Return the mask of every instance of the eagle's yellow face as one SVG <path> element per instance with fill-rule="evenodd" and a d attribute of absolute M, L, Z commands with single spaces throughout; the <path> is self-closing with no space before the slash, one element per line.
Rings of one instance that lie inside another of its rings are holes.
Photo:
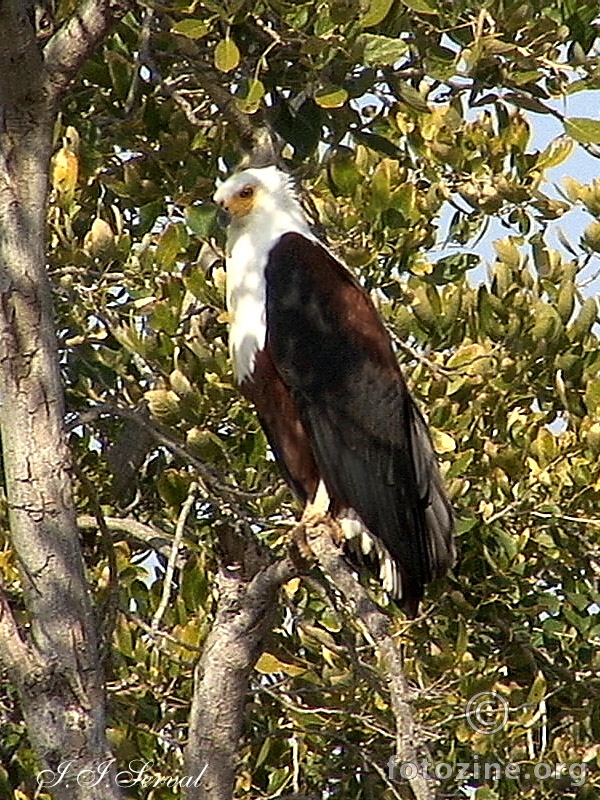
<path fill-rule="evenodd" d="M 255 201 L 256 188 L 250 184 L 246 184 L 228 199 L 223 200 L 220 204 L 223 208 L 233 216 L 238 218 L 242 218 L 252 211 Z"/>
<path fill-rule="evenodd" d="M 274 166 L 250 168 L 233 174 L 219 186 L 213 197 L 215 204 L 228 215 L 234 230 L 239 231 L 253 225 L 261 236 L 266 236 L 276 226 L 279 231 L 287 230 L 290 225 L 298 227 L 306 224 L 291 185 L 289 176 Z"/>
<path fill-rule="evenodd" d="M 253 211 L 256 207 L 260 190 L 259 186 L 256 182 L 248 181 L 241 183 L 238 181 L 226 181 L 217 191 L 214 197 L 215 203 L 231 216 L 232 220 L 241 220 Z"/>

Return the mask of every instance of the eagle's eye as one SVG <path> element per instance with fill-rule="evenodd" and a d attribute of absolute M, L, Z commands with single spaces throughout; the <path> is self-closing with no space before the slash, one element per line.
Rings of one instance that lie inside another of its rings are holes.
<path fill-rule="evenodd" d="M 254 193 L 254 189 L 251 185 L 247 185 L 241 189 L 239 193 L 239 197 L 243 199 L 248 199 L 252 197 Z"/>

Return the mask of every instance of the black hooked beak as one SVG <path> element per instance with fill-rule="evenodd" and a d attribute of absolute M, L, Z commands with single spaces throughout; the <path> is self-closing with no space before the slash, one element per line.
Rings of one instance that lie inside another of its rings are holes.
<path fill-rule="evenodd" d="M 217 213 L 217 221 L 220 226 L 226 227 L 230 224 L 231 220 L 231 213 L 224 208 L 223 206 L 219 206 Z"/>

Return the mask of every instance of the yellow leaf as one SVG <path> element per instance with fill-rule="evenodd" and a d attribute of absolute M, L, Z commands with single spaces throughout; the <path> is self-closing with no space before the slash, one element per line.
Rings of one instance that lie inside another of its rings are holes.
<path fill-rule="evenodd" d="M 299 675 L 304 673 L 305 669 L 301 667 L 281 661 L 276 657 L 273 654 L 265 652 L 260 656 L 254 668 L 261 673 L 266 674 L 282 672 L 291 676 Z"/>
<path fill-rule="evenodd" d="M 228 72 L 236 68 L 240 61 L 240 52 L 234 41 L 227 37 L 219 42 L 215 48 L 214 57 L 214 62 L 217 69 L 223 72 Z"/>
<path fill-rule="evenodd" d="M 296 577 L 288 581 L 283 587 L 286 593 L 289 597 L 293 597 L 297 591 L 300 585 L 300 578 Z"/>
<path fill-rule="evenodd" d="M 215 286 L 219 291 L 224 292 L 226 287 L 226 270 L 222 267 L 218 267 L 212 270 L 212 280 Z"/>
<path fill-rule="evenodd" d="M 72 194 L 76 188 L 78 177 L 78 170 L 79 164 L 77 155 L 67 146 L 63 145 L 53 158 L 51 179 L 53 188 L 58 192 L 64 194 Z"/>
<path fill-rule="evenodd" d="M 88 255 L 95 256 L 101 255 L 110 251 L 114 242 L 114 235 L 111 226 L 105 221 L 98 217 L 96 217 L 93 222 L 91 227 L 84 239 L 83 249 Z"/>
<path fill-rule="evenodd" d="M 348 98 L 348 93 L 344 88 L 330 87 L 318 92 L 315 97 L 315 101 L 321 108 L 337 108 L 343 106 Z"/>
<path fill-rule="evenodd" d="M 442 454 L 455 451 L 456 449 L 456 442 L 450 434 L 432 428 L 431 433 L 435 449 L 437 453 Z"/>

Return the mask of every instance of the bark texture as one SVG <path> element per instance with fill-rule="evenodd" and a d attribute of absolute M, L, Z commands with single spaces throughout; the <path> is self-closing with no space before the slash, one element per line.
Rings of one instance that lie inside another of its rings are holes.
<path fill-rule="evenodd" d="M 225 558 L 218 578 L 219 598 L 216 619 L 195 669 L 187 755 L 187 776 L 203 776 L 196 786 L 189 786 L 187 793 L 188 800 L 230 800 L 233 796 L 239 739 L 241 734 L 250 675 L 274 623 L 277 606 L 278 587 L 298 572 L 292 560 L 286 559 L 270 564 L 266 555 L 246 544 L 246 552 L 238 559 Z"/>
<path fill-rule="evenodd" d="M 75 72 L 66 67 L 77 67 L 94 44 L 88 36 L 71 36 L 65 51 L 71 55 L 71 64 L 54 66 L 51 81 L 29 7 L 21 0 L 0 0 L 0 427 L 11 536 L 20 569 L 25 600 L 31 624 L 27 638 L 19 631 L 6 601 L 0 598 L 0 657 L 18 691 L 30 738 L 44 769 L 39 778 L 57 798 L 110 798 L 119 796 L 105 735 L 105 702 L 94 615 L 86 583 L 77 531 L 71 482 L 71 463 L 64 427 L 64 405 L 45 256 L 45 223 L 49 164 L 56 104 Z M 107 33 L 111 20 L 106 19 L 103 33 Z"/>
<path fill-rule="evenodd" d="M 323 571 L 336 589 L 344 596 L 345 606 L 349 607 L 357 623 L 362 629 L 365 638 L 374 648 L 381 667 L 382 681 L 386 684 L 396 725 L 396 757 L 392 760 L 396 766 L 407 763 L 418 764 L 428 753 L 425 740 L 414 719 L 409 685 L 404 674 L 399 643 L 391 634 L 389 617 L 370 599 L 368 593 L 352 574 L 351 569 L 332 539 L 330 526 L 324 523 L 316 526 L 311 532 L 309 545 Z M 402 795 L 410 800 L 435 800 L 437 787 L 418 774 L 397 786 Z"/>

